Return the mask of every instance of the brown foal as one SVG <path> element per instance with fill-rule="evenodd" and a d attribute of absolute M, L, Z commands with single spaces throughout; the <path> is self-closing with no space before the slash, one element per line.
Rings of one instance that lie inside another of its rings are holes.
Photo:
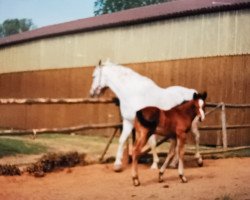
<path fill-rule="evenodd" d="M 194 93 L 193 100 L 188 101 L 181 104 L 169 110 L 165 111 L 160 109 L 156 107 L 147 107 L 140 110 L 136 113 L 135 123 L 134 125 L 136 133 L 136 138 L 135 142 L 133 146 L 132 157 L 132 177 L 134 186 L 139 186 L 140 182 L 138 176 L 138 159 L 141 153 L 141 150 L 146 143 L 148 138 L 153 134 L 158 134 L 166 137 L 171 139 L 171 144 L 168 155 L 164 163 L 160 169 L 159 174 L 159 182 L 163 182 L 163 175 L 166 168 L 169 164 L 176 152 L 179 160 L 178 166 L 178 170 L 180 178 L 184 183 L 188 181 L 184 175 L 184 168 L 183 159 L 185 150 L 184 148 L 186 140 L 186 136 L 192 125 L 192 122 L 196 116 L 200 117 L 200 120 L 203 121 L 205 117 L 204 110 L 205 104 L 205 100 L 207 96 L 207 92 L 205 92 L 201 94 Z"/>

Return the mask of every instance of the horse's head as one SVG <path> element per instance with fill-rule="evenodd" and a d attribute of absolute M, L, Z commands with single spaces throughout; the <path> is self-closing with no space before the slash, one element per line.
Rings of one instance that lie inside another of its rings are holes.
<path fill-rule="evenodd" d="M 103 89 L 104 88 L 108 85 L 106 85 L 106 80 L 104 75 L 103 73 L 103 69 L 104 67 L 101 61 L 102 60 L 100 60 L 98 65 L 95 67 L 92 77 L 93 79 L 90 91 L 90 95 L 91 97 L 98 96 L 99 96 Z"/>
<path fill-rule="evenodd" d="M 194 93 L 193 98 L 196 110 L 196 114 L 200 117 L 200 121 L 203 121 L 205 118 L 205 101 L 207 97 L 207 92 L 202 92 L 204 93 Z"/>

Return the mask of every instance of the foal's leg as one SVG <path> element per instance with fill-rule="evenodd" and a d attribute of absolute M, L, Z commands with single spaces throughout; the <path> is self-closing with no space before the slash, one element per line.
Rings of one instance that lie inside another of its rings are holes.
<path fill-rule="evenodd" d="M 136 132 L 136 140 L 133 146 L 132 155 L 132 178 L 134 186 L 139 186 L 140 184 L 139 178 L 138 175 L 138 160 L 141 153 L 141 151 L 143 147 L 146 143 L 147 139 L 147 130 L 143 129 L 144 130 L 139 130 L 139 132 Z"/>
<path fill-rule="evenodd" d="M 203 166 L 203 162 L 201 154 L 200 156 L 199 147 L 200 133 L 198 129 L 199 117 L 200 116 L 196 116 L 194 120 L 192 122 L 191 131 L 195 137 L 196 152 L 195 157 L 197 160 L 197 162 L 200 167 Z M 179 158 L 178 159 L 178 154 L 176 154 L 171 163 L 170 166 L 174 168 L 177 166 Z"/>
<path fill-rule="evenodd" d="M 166 169 L 174 155 L 175 155 L 176 141 L 175 139 L 171 139 L 171 143 L 170 147 L 169 152 L 164 163 L 160 169 L 159 174 L 159 182 L 163 182 L 163 175 Z"/>
<path fill-rule="evenodd" d="M 179 176 L 183 183 L 186 183 L 187 181 L 186 177 L 184 175 L 184 160 L 183 162 L 184 158 L 185 148 L 184 149 L 185 145 L 185 141 L 186 139 L 185 134 L 184 132 L 180 134 L 177 140 L 177 151 L 179 158 L 178 164 L 178 168 Z"/>
<path fill-rule="evenodd" d="M 178 154 L 175 154 L 173 159 L 172 160 L 170 164 L 170 167 L 175 168 L 177 168 L 178 164 L 178 160 L 179 160 Z"/>
<path fill-rule="evenodd" d="M 194 120 L 192 122 L 191 131 L 195 137 L 196 151 L 195 157 L 197 160 L 197 162 L 200 167 L 203 166 L 203 162 L 201 154 L 200 156 L 199 147 L 200 133 L 198 129 L 199 117 L 200 116 L 196 116 Z"/>
<path fill-rule="evenodd" d="M 151 148 L 151 149 L 153 156 L 153 162 L 151 166 L 151 169 L 158 169 L 159 158 L 157 154 L 156 147 L 156 141 L 155 134 L 152 134 L 149 138 L 148 142 Z"/>
<path fill-rule="evenodd" d="M 123 129 L 121 135 L 119 139 L 119 144 L 116 156 L 116 159 L 114 165 L 114 171 L 118 172 L 121 171 L 122 171 L 122 163 L 123 151 L 124 143 L 125 143 L 133 128 L 133 124 L 129 121 L 124 119 L 123 122 Z"/>

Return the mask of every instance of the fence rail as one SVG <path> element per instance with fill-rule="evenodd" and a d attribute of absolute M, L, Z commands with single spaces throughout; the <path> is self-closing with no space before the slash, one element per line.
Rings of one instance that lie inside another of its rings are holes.
<path fill-rule="evenodd" d="M 57 128 L 47 129 L 49 128 L 34 129 L 20 130 L 16 129 L 0 130 L 0 136 L 13 135 L 28 135 L 32 134 L 35 136 L 38 134 L 48 133 L 52 133 L 69 134 L 75 132 L 77 132 L 89 129 L 98 129 L 117 128 L 121 128 L 123 124 L 119 123 L 107 123 L 105 124 L 94 124 L 82 125 L 70 127 L 61 128 Z"/>
<path fill-rule="evenodd" d="M 73 104 L 92 103 L 113 103 L 115 102 L 114 98 L 109 99 L 101 98 L 32 98 L 26 99 L 28 98 L 23 99 L 17 98 L 10 98 L 2 99 L 4 98 L 0 99 L 0 104 L 29 104 L 27 105 L 34 104 Z"/>
<path fill-rule="evenodd" d="M 22 99 L 10 98 L 0 99 L 0 104 L 25 104 L 29 105 L 36 104 L 83 104 L 88 103 L 93 104 L 102 103 L 106 104 L 113 103 L 117 103 L 117 99 L 113 98 L 54 98 L 26 98 Z M 227 150 L 227 129 L 233 129 L 250 128 L 250 124 L 234 125 L 227 125 L 226 118 L 226 108 L 250 108 L 250 104 L 231 104 L 220 102 L 222 103 L 218 103 L 206 102 L 206 106 L 213 108 L 205 114 L 208 115 L 221 108 L 221 126 L 215 125 L 217 126 L 201 126 L 199 130 L 222 130 L 222 138 L 223 148 Z M 60 128 L 55 128 L 49 129 L 45 128 L 39 129 L 19 130 L 13 129 L 4 130 L 0 130 L 0 135 L 23 135 L 32 134 L 34 135 L 44 133 L 57 133 L 68 134 L 72 132 L 76 132 L 88 129 L 116 128 L 115 129 L 121 128 L 122 124 L 120 122 L 115 124 L 97 124 L 81 125 L 72 127 Z"/>
<path fill-rule="evenodd" d="M 207 101 L 206 106 L 211 107 L 215 107 L 220 106 L 224 104 L 226 106 L 224 107 L 231 108 L 250 108 L 250 104 L 234 104 L 226 103 L 220 102 L 222 103 L 216 103 L 208 102 Z"/>
<path fill-rule="evenodd" d="M 116 98 L 0 98 L 0 104 L 26 104 L 30 105 L 31 104 L 74 104 L 93 103 L 115 103 L 117 102 Z M 250 108 L 250 104 L 234 104 L 219 102 L 221 103 L 208 102 L 207 101 L 206 106 L 211 107 L 219 107 L 223 104 L 226 106 L 224 107 L 233 108 Z"/>

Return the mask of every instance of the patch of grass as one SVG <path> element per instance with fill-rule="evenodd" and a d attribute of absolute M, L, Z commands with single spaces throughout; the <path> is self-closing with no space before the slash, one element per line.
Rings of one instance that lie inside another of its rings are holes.
<path fill-rule="evenodd" d="M 98 136 L 90 135 L 72 135 L 52 134 L 41 134 L 43 135 L 39 135 L 35 141 L 35 142 L 40 143 L 46 145 L 50 147 L 52 151 L 75 151 L 82 152 L 93 155 L 98 155 L 102 153 L 109 139 L 109 137 Z M 117 148 L 115 147 L 118 143 L 118 139 L 114 137 L 110 150 L 110 152 L 116 152 L 113 150 Z"/>
<path fill-rule="evenodd" d="M 39 134 L 35 140 L 31 140 L 30 136 L 4 136 L 0 138 L 0 158 L 4 156 L 10 155 L 23 154 L 30 154 L 28 155 L 34 154 L 58 152 L 64 152 L 76 151 L 80 153 L 86 153 L 90 157 L 94 159 L 98 159 L 98 158 L 102 153 L 110 137 L 97 136 L 91 135 L 81 135 L 73 134 L 75 135 L 59 134 L 47 134 Z M 113 142 L 108 152 L 107 151 L 107 156 L 114 156 L 116 151 L 118 142 L 118 138 L 114 138 Z M 38 149 L 38 151 L 28 147 L 43 147 Z"/>
<path fill-rule="evenodd" d="M 49 134 L 42 134 L 38 135 L 38 138 L 45 139 L 60 139 L 71 136 L 69 135 L 55 134 L 51 134 L 47 133 Z"/>
<path fill-rule="evenodd" d="M 41 139 L 58 140 L 77 140 L 91 142 L 105 143 L 108 138 L 108 137 L 101 136 L 89 135 L 75 135 L 59 134 L 42 134 L 37 137 Z M 116 137 L 115 139 L 114 137 L 114 141 L 117 141 Z"/>
<path fill-rule="evenodd" d="M 13 155 L 22 154 L 26 154 L 30 155 L 33 154 L 37 154 L 42 153 L 47 151 L 47 148 L 44 146 L 40 144 L 34 144 L 30 142 L 24 141 L 19 140 L 19 139 L 1 138 L 0 139 L 0 157 Z"/>

